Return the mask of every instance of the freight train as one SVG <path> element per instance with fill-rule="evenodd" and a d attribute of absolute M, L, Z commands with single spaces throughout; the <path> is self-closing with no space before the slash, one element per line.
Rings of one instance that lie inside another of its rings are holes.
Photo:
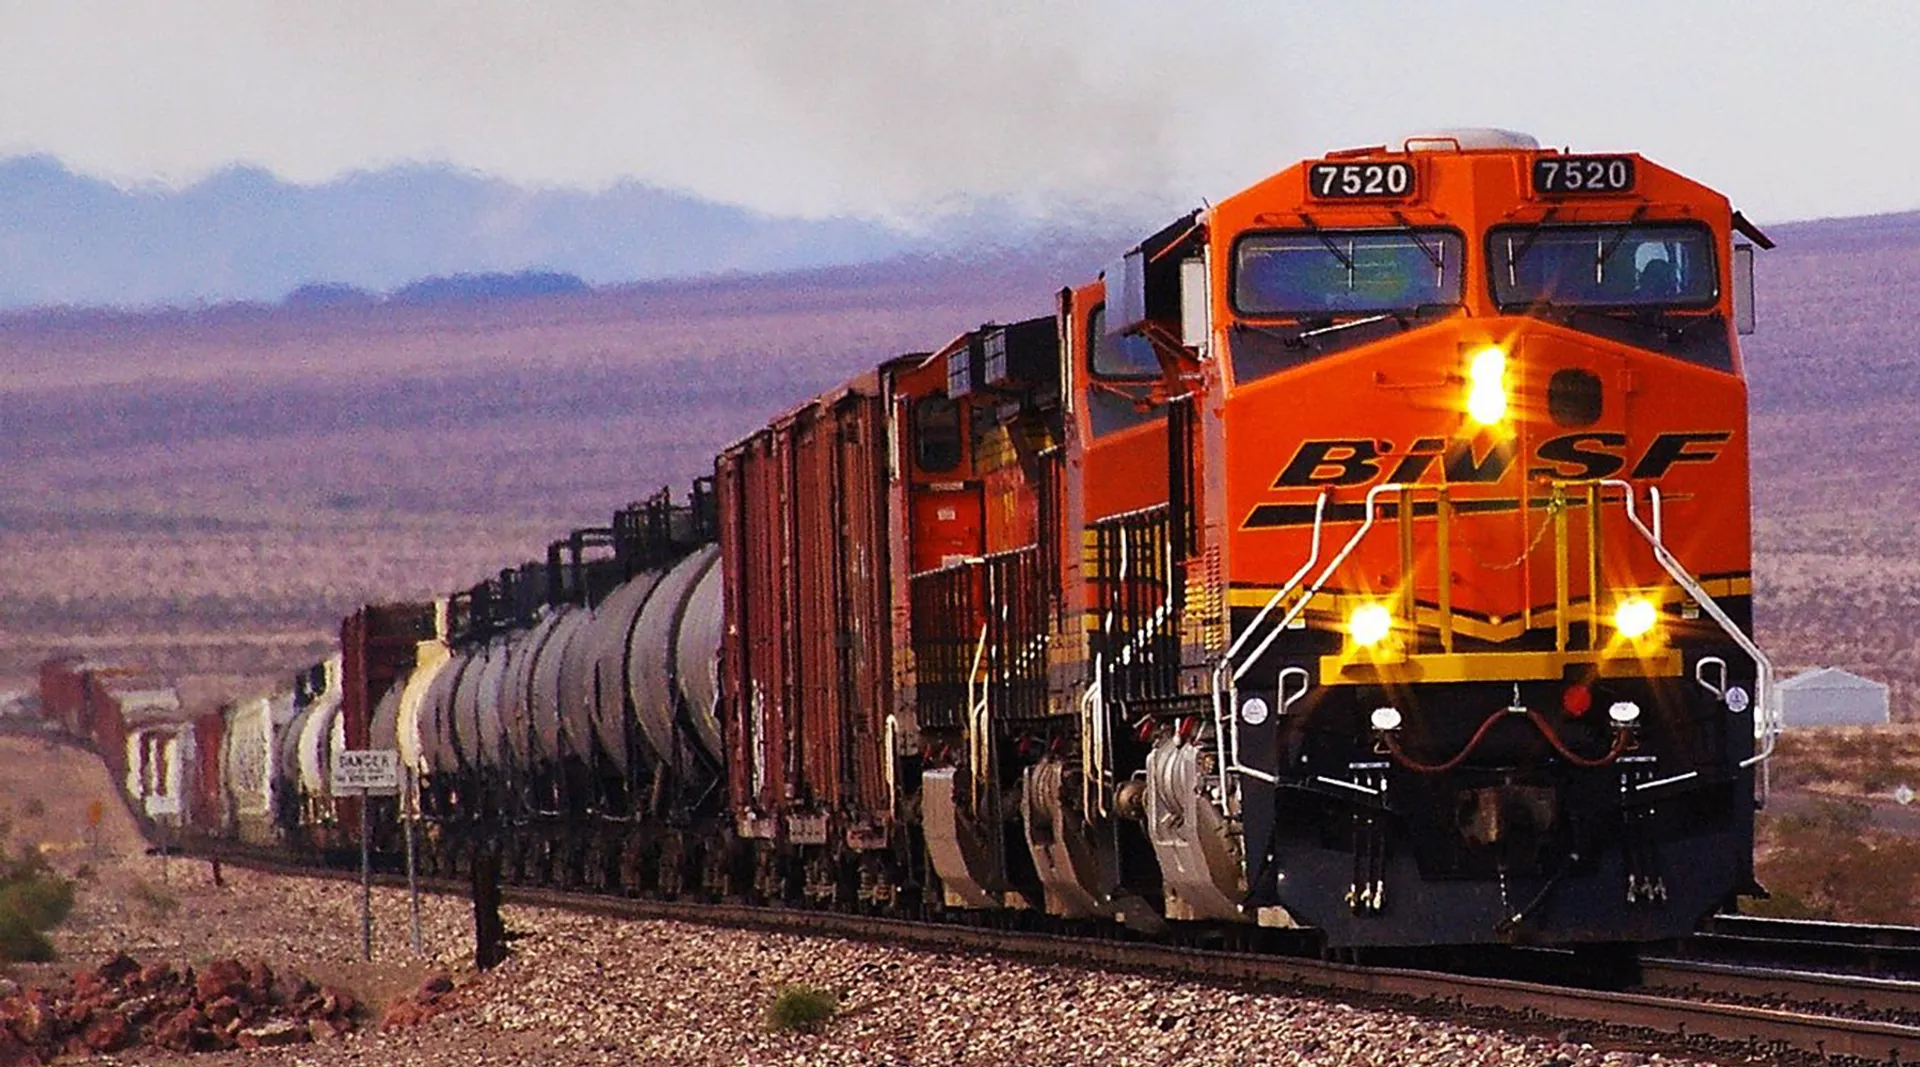
<path fill-rule="evenodd" d="M 1571 154 L 1504 131 L 1457 131 L 1307 159 L 1149 236 L 1039 319 L 983 325 L 931 350 L 888 360 L 729 445 L 683 499 L 661 494 L 437 604 L 370 606 L 343 624 L 342 656 L 285 693 L 231 711 L 219 780 L 222 831 L 316 847 L 351 840 L 360 811 L 326 795 L 325 765 L 339 747 L 397 749 L 411 787 L 365 813 L 384 849 L 413 821 L 429 863 L 454 871 L 491 852 L 514 878 L 620 891 L 917 914 L 1017 912 L 1147 931 L 1294 927 L 1328 947 L 1620 943 L 1678 937 L 1755 886 L 1752 824 L 1779 719 L 1770 665 L 1752 638 L 1747 401 L 1737 338 L 1750 329 L 1752 248 L 1769 242 L 1718 193 L 1637 154 Z"/>

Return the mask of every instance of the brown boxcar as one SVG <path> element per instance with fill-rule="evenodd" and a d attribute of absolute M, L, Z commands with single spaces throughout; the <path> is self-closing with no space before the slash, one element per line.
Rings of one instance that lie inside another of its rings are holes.
<path fill-rule="evenodd" d="M 736 819 L 743 835 L 822 845 L 839 833 L 855 844 L 879 843 L 888 812 L 882 726 L 892 698 L 889 572 L 877 554 L 887 541 L 885 408 L 879 374 L 870 374 L 811 402 L 725 451 L 717 462 L 721 550 L 725 569 L 722 681 Z"/>

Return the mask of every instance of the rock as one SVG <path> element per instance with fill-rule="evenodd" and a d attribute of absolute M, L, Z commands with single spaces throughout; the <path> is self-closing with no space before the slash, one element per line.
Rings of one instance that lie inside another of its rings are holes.
<path fill-rule="evenodd" d="M 20 991 L 18 983 L 10 979 L 0 978 L 0 999 L 10 998 L 18 995 Z"/>
<path fill-rule="evenodd" d="M 116 1014 L 105 1014 L 96 1018 L 82 1030 L 81 1041 L 88 1050 L 97 1053 L 111 1053 L 125 1048 L 132 1043 L 133 1029 L 125 1018 Z"/>
<path fill-rule="evenodd" d="M 450 974 L 444 971 L 438 971 L 428 977 L 414 993 L 413 998 L 416 1002 L 423 1004 L 432 1003 L 455 988 Z"/>
<path fill-rule="evenodd" d="M 53 1014 L 44 1004 L 44 1000 L 35 996 L 40 990 L 30 990 L 21 1004 L 20 1009 L 11 1021 L 11 1030 L 20 1041 L 33 1047 L 50 1042 L 53 1038 L 54 1021 Z"/>
<path fill-rule="evenodd" d="M 271 999 L 273 1003 L 281 1005 L 295 1005 L 316 993 L 316 987 L 307 979 L 291 975 L 282 975 L 273 984 Z"/>
<path fill-rule="evenodd" d="M 242 1013 L 241 1004 L 235 997 L 227 996 L 209 1003 L 204 1010 L 210 1024 L 215 1027 L 224 1027 L 239 1018 Z"/>
<path fill-rule="evenodd" d="M 129 978 L 143 974 L 143 968 L 135 959 L 124 953 L 118 953 L 100 966 L 95 972 L 103 982 L 117 987 L 125 984 Z"/>
<path fill-rule="evenodd" d="M 148 965 L 140 970 L 137 980 L 139 986 L 144 990 L 157 991 L 178 982 L 179 974 L 170 963 L 161 962 Z"/>
<path fill-rule="evenodd" d="M 401 1029 L 416 1026 L 425 1021 L 428 1016 L 426 1008 L 416 1000 L 399 1000 L 389 1008 L 383 1017 L 380 1024 L 382 1029 Z"/>
<path fill-rule="evenodd" d="M 255 960 L 247 965 L 247 997 L 253 1004 L 268 1004 L 273 999 L 274 974 L 272 969 L 264 960 Z"/>
<path fill-rule="evenodd" d="M 43 1062 L 37 1053 L 5 1027 L 0 1027 L 0 1067 L 38 1067 Z"/>
<path fill-rule="evenodd" d="M 357 1004 L 350 994 L 336 987 L 328 986 L 320 989 L 320 1014 L 330 1018 L 341 1018 L 351 1014 L 355 1009 Z"/>
<path fill-rule="evenodd" d="M 308 1028 L 311 1040 L 316 1043 L 330 1043 L 341 1036 L 342 1031 L 336 1030 L 331 1022 L 323 1018 L 317 1018 L 308 1021 Z"/>
<path fill-rule="evenodd" d="M 201 1044 L 205 1036 L 206 1018 L 198 1009 L 186 1008 L 165 1017 L 156 1024 L 150 1036 L 152 1043 L 166 1049 L 181 1052 L 195 1051 Z"/>
<path fill-rule="evenodd" d="M 260 1026 L 243 1029 L 238 1033 L 237 1044 L 242 1048 L 276 1047 L 311 1041 L 311 1032 L 307 1027 L 290 1021 L 278 1020 Z"/>
<path fill-rule="evenodd" d="M 236 960 L 222 959 L 212 961 L 199 970 L 195 978 L 195 990 L 197 998 L 203 1004 L 210 1003 L 223 997 L 239 997 L 245 995 L 248 981 L 248 971 Z"/>

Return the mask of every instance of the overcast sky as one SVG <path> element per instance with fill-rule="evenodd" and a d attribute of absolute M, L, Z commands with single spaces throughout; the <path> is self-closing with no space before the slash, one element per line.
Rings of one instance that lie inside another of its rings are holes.
<path fill-rule="evenodd" d="M 114 182 L 184 184 L 229 164 L 250 162 L 302 183 L 404 161 L 445 161 L 526 183 L 596 187 L 631 178 L 773 213 L 914 219 L 987 196 L 1050 212 L 1219 197 L 1304 156 L 1441 126 L 1500 125 L 1580 150 L 1636 150 L 1720 187 L 1754 218 L 1776 220 L 1920 209 L 1920 3 L 1904 0 L 1463 0 L 976 2 L 925 0 L 590 2 L 583 0 L 330 0 L 319 2 L 0 0 L 0 156 L 41 152 Z"/>

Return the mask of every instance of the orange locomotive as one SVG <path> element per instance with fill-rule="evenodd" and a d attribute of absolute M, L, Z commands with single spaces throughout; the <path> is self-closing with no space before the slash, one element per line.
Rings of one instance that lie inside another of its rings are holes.
<path fill-rule="evenodd" d="M 1303 162 L 1152 236 L 1091 285 L 1061 292 L 1057 317 L 972 331 L 936 353 L 894 360 L 832 402 L 873 406 L 856 492 L 818 488 L 794 502 L 788 528 L 833 501 L 880 501 L 821 530 L 888 530 L 890 567 L 845 568 L 869 613 L 892 601 L 892 619 L 849 619 L 848 602 L 788 589 L 783 633 L 832 632 L 862 667 L 829 744 L 775 729 L 801 667 L 747 647 L 753 588 L 731 589 L 722 682 L 739 827 L 825 894 L 837 883 L 880 897 L 924 886 L 945 907 L 1021 907 L 1155 928 L 1172 919 L 1314 927 L 1331 945 L 1629 941 L 1677 936 L 1751 886 L 1756 773 L 1776 726 L 1769 665 L 1751 640 L 1746 395 L 1736 343 L 1750 284 L 1750 249 L 1735 234 L 1767 243 L 1720 195 L 1636 155 L 1566 155 L 1504 131 L 1467 131 Z M 722 513 L 752 510 L 728 485 L 752 441 L 720 460 Z M 754 520 L 722 524 L 723 559 L 751 544 Z M 795 748 L 834 754 L 816 770 Z"/>

